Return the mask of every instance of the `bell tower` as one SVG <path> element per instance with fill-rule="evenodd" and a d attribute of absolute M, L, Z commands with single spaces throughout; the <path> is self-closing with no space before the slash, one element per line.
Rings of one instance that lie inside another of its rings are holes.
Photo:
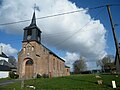
<path fill-rule="evenodd" d="M 35 11 L 34 11 L 31 23 L 29 26 L 24 28 L 24 31 L 23 42 L 28 42 L 35 41 L 40 44 L 41 42 L 41 33 L 42 33 L 38 27 L 37 28 L 36 22 Z"/>

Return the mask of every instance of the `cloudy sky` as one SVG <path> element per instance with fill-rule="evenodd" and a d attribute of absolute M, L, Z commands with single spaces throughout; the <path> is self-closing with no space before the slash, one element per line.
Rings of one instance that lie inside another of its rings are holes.
<path fill-rule="evenodd" d="M 72 66 L 72 63 L 76 60 L 81 56 L 85 57 L 87 62 L 88 68 L 89 69 L 97 68 L 96 65 L 96 60 L 97 60 L 103 57 L 108 54 L 110 54 L 114 55 L 115 53 L 115 48 L 109 20 L 106 8 L 90 9 L 91 8 L 95 7 L 109 3 L 112 4 L 116 4 L 120 3 L 120 1 L 118 0 L 92 0 L 94 1 L 86 0 L 35 0 L 0 0 L 0 46 L 3 46 L 3 51 L 8 55 L 14 55 L 17 59 L 17 53 L 20 51 L 22 44 L 21 42 L 23 37 L 23 28 L 29 25 L 30 21 L 20 23 L 8 24 L 5 23 L 19 22 L 17 21 L 27 20 L 31 20 L 32 15 L 34 10 L 33 8 L 35 3 L 38 8 L 36 11 L 37 23 L 38 27 L 41 29 L 42 33 L 42 43 L 47 47 L 53 51 L 58 55 L 66 60 L 66 64 L 69 66 Z M 120 18 L 117 12 L 120 10 L 120 6 L 111 7 L 111 9 L 113 14 L 113 19 L 115 23 L 115 24 L 120 24 Z M 68 14 L 47 18 L 39 19 L 39 18 L 68 12 L 75 11 L 76 11 L 79 10 L 79 12 Z M 117 30 L 117 34 L 120 35 L 120 31 Z M 119 25 L 115 28 L 119 30 Z M 120 38 L 118 35 L 118 40 L 120 40 Z M 6 25 L 1 25 L 4 24 Z"/>

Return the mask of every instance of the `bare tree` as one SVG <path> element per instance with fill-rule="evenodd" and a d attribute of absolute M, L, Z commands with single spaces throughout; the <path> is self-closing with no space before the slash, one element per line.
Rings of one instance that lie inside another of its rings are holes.
<path fill-rule="evenodd" d="M 80 57 L 79 60 L 77 60 L 73 63 L 74 73 L 78 74 L 79 73 L 82 71 L 86 70 L 87 66 L 87 65 L 84 58 L 82 57 Z"/>

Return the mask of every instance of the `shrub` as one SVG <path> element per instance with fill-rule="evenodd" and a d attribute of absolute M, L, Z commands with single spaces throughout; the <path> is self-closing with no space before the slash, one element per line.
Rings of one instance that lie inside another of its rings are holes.
<path fill-rule="evenodd" d="M 47 74 L 43 74 L 42 77 L 45 78 L 49 78 L 49 75 Z"/>
<path fill-rule="evenodd" d="M 14 77 L 15 79 L 19 78 L 19 75 L 17 74 L 16 73 Z"/>
<path fill-rule="evenodd" d="M 16 74 L 12 71 L 9 72 L 9 77 L 13 79 L 17 79 L 19 76 L 20 75 Z"/>
<path fill-rule="evenodd" d="M 39 74 L 37 74 L 36 78 L 40 78 L 43 77 Z"/>

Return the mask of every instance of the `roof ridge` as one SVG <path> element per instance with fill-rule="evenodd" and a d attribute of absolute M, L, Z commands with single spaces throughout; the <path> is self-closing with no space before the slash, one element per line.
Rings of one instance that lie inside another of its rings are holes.
<path fill-rule="evenodd" d="M 8 58 L 8 56 L 4 53 L 2 51 L 2 54 L 0 54 L 0 57 Z"/>

